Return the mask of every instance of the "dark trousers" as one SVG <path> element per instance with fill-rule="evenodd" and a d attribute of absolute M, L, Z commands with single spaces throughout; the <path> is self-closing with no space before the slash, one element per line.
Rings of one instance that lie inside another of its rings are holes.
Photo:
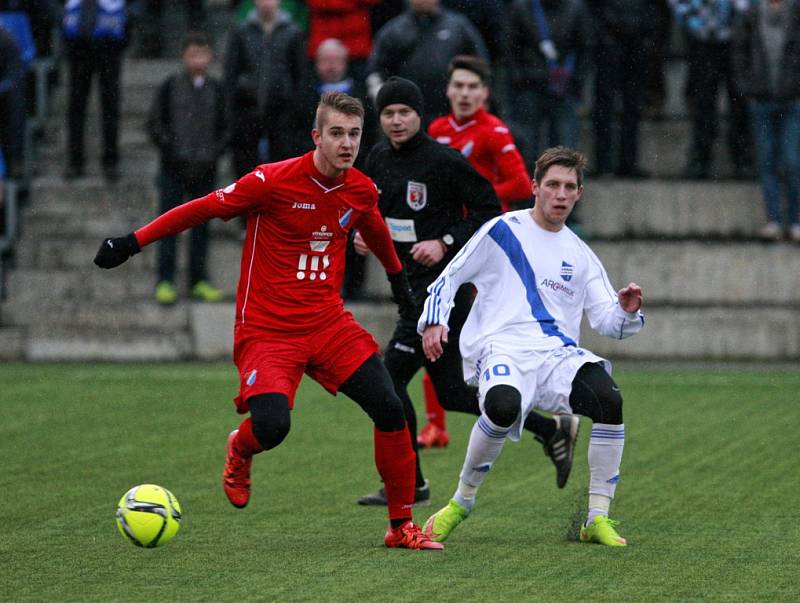
<path fill-rule="evenodd" d="M 288 115 L 282 114 L 274 114 L 268 119 L 263 119 L 256 110 L 234 110 L 232 133 L 232 151 L 233 165 L 237 179 L 251 171 L 258 165 L 263 163 L 280 161 L 295 156 L 294 133 L 289 131 L 289 124 Z M 266 127 L 262 125 L 265 121 L 268 125 Z"/>
<path fill-rule="evenodd" d="M 641 51 L 645 42 L 640 38 L 612 38 L 599 43 L 596 54 L 595 93 L 593 113 L 595 172 L 602 173 L 614 171 L 628 172 L 638 167 L 639 126 L 645 95 L 645 86 L 647 74 L 647 54 Z M 621 113 L 617 121 L 617 98 L 621 99 Z M 618 162 L 614 166 L 615 153 Z"/>
<path fill-rule="evenodd" d="M 6 162 L 8 174 L 14 177 L 21 175 L 24 162 L 25 147 L 24 149 L 26 116 L 25 109 L 25 101 L 22 85 L 15 85 L 0 96 L 0 146 Z"/>
<path fill-rule="evenodd" d="M 429 375 L 441 405 L 445 410 L 463 412 L 475 415 L 480 413 L 476 388 L 466 386 L 463 377 L 462 360 L 459 349 L 460 332 L 469 313 L 474 293 L 470 284 L 459 288 L 449 322 L 448 342 L 445 346 L 443 355 L 435 362 L 429 361 L 422 351 L 421 338 L 416 331 L 416 322 L 400 318 L 392 338 L 384 354 L 384 363 L 392 379 L 396 393 L 401 399 L 414 450 L 418 448 L 416 439 L 417 431 L 417 420 L 415 411 L 407 389 L 408 384 L 420 368 L 424 367 Z M 417 460 L 417 486 L 421 486 L 424 481 L 418 457 Z"/>
<path fill-rule="evenodd" d="M 216 171 L 212 168 L 192 177 L 186 177 L 177 170 L 163 164 L 159 182 L 161 195 L 160 202 L 160 213 L 164 213 L 188 200 L 204 196 L 214 188 L 216 180 Z M 208 225 L 205 223 L 190 230 L 189 272 L 190 286 L 207 279 L 206 264 L 208 244 Z M 163 238 L 159 242 L 159 250 L 158 267 L 159 281 L 167 281 L 174 282 L 176 269 L 176 236 Z"/>
<path fill-rule="evenodd" d="M 103 141 L 102 162 L 105 167 L 116 167 L 119 158 L 118 147 L 118 137 L 121 95 L 120 90 L 120 79 L 122 48 L 116 45 L 110 46 L 88 43 L 77 43 L 68 50 L 69 72 L 68 140 L 68 160 L 71 166 L 82 167 L 85 160 L 85 141 L 84 134 L 88 102 L 94 75 L 98 78 L 101 109 L 102 137 Z"/>
<path fill-rule="evenodd" d="M 737 168 L 750 165 L 752 156 L 752 145 L 749 135 L 749 125 L 747 104 L 745 98 L 737 93 L 733 79 L 730 43 L 712 43 L 688 40 L 688 75 L 685 92 L 691 115 L 693 129 L 691 147 L 691 162 L 695 163 L 704 170 L 708 169 L 711 160 L 713 145 L 718 133 L 719 125 L 718 97 L 721 86 L 726 85 L 730 112 L 727 140 L 732 162 Z"/>

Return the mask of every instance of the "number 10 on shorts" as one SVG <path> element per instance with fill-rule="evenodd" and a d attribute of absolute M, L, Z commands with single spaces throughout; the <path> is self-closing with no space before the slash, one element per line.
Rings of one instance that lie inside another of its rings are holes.
<path fill-rule="evenodd" d="M 492 375 L 499 377 L 508 376 L 510 375 L 510 369 L 508 365 L 504 364 L 498 364 L 488 368 L 484 371 L 483 376 L 485 381 L 490 381 Z"/>

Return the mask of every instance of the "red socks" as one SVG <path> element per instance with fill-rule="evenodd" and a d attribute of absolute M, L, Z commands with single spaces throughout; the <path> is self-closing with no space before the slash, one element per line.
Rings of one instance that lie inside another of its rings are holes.
<path fill-rule="evenodd" d="M 374 446 L 375 464 L 383 481 L 387 500 L 390 520 L 407 519 L 412 518 L 412 507 L 414 499 L 416 455 L 411 445 L 408 427 L 404 426 L 402 430 L 386 432 L 374 428 Z"/>
<path fill-rule="evenodd" d="M 238 429 L 238 433 L 234 443 L 237 452 L 244 458 L 249 458 L 263 450 L 262 446 L 254 435 L 252 429 L 252 419 L 248 417 L 242 421 Z"/>
<path fill-rule="evenodd" d="M 425 372 L 423 378 L 423 387 L 426 415 L 427 420 L 442 430 L 446 432 L 446 412 L 439 403 L 437 395 L 431 380 L 427 372 Z"/>

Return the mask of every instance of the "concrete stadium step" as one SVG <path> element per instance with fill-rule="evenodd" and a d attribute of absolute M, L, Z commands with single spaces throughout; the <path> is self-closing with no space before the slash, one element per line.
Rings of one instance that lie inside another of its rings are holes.
<path fill-rule="evenodd" d="M 748 307 L 738 308 L 708 307 L 703 308 L 659 306 L 645 309 L 646 321 L 644 329 L 635 336 L 621 341 L 603 337 L 585 327 L 582 331 L 581 345 L 612 360 L 626 358 L 659 358 L 727 360 L 779 360 L 800 357 L 800 314 L 795 307 L 770 308 L 767 312 L 761 304 Z"/>
<path fill-rule="evenodd" d="M 693 242 L 671 241 L 663 242 L 648 240 L 628 242 L 593 242 L 591 246 L 603 263 L 614 286 L 620 288 L 633 280 L 643 287 L 647 303 L 689 305 L 760 305 L 774 307 L 783 304 L 800 305 L 800 290 L 797 286 L 797 280 L 788 276 L 800 274 L 800 257 L 797 246 L 788 243 L 768 244 L 759 243 Z M 388 298 L 389 288 L 382 266 L 371 256 L 368 264 L 364 292 L 367 296 Z"/>
<path fill-rule="evenodd" d="M 65 327 L 61 328 L 31 329 L 24 341 L 21 358 L 30 361 L 148 361 L 189 359 L 193 357 L 191 340 L 188 332 L 164 332 L 153 330 L 149 332 L 136 326 L 131 328 L 108 330 L 94 330 L 83 328 L 78 329 Z"/>

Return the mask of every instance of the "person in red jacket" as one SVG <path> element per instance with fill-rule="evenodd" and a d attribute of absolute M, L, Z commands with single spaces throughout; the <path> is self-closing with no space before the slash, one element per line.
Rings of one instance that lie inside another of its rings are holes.
<path fill-rule="evenodd" d="M 429 134 L 439 142 L 458 149 L 478 172 L 492 184 L 504 212 L 530 204 L 531 193 L 530 178 L 523 159 L 507 126 L 502 120 L 485 109 L 489 94 L 488 82 L 490 77 L 490 69 L 487 63 L 477 56 L 458 55 L 452 59 L 448 67 L 449 77 L 447 91 L 451 112 L 433 121 L 428 128 Z M 450 440 L 446 428 L 445 411 L 439 403 L 431 381 L 426 372 L 422 381 L 428 422 L 420 431 L 417 438 L 419 446 L 424 448 L 445 447 Z"/>
<path fill-rule="evenodd" d="M 383 541 L 388 548 L 437 549 L 442 546 L 429 540 L 412 521 L 416 459 L 402 405 L 380 356 L 377 342 L 346 311 L 339 293 L 344 272 L 346 244 L 350 230 L 356 227 L 386 269 L 396 300 L 413 304 L 413 294 L 387 228 L 377 207 L 378 189 L 369 178 L 352 166 L 359 150 L 364 114 L 362 102 L 344 93 L 334 92 L 322 95 L 312 133 L 315 149 L 301 156 L 259 166 L 229 186 L 174 208 L 128 236 L 104 239 L 94 261 L 101 268 L 115 268 L 150 243 L 218 217 L 226 220 L 246 214 L 247 224 L 237 294 L 233 357 L 241 379 L 235 404 L 239 414 L 250 414 L 229 436 L 222 484 L 230 503 L 241 509 L 250 499 L 250 471 L 253 455 L 276 447 L 287 437 L 296 390 L 305 372 L 333 394 L 343 392 L 361 406 L 374 422 L 375 462 L 386 488 L 390 524 Z"/>
<path fill-rule="evenodd" d="M 332 38 L 341 40 L 348 50 L 351 71 L 358 80 L 364 80 L 366 63 L 372 49 L 371 10 L 382 0 L 305 0 L 309 13 L 309 36 L 307 51 L 309 59 L 314 60 L 319 46 L 324 40 Z"/>

